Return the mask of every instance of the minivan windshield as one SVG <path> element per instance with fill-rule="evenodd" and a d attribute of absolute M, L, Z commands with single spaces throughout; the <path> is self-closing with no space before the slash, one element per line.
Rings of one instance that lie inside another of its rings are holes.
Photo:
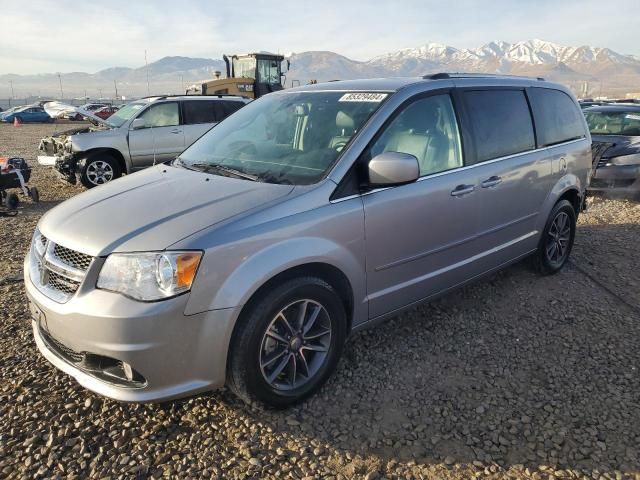
<path fill-rule="evenodd" d="M 326 174 L 347 144 L 388 96 L 388 92 L 374 92 L 318 91 L 314 92 L 293 92 L 271 93 L 247 105 L 217 125 L 181 154 L 175 164 L 188 168 L 217 174 L 273 183 L 300 185 L 316 183 Z"/>
<path fill-rule="evenodd" d="M 591 135 L 612 135 L 635 136 L 640 136 L 640 111 L 584 111 L 586 119 Z"/>
<path fill-rule="evenodd" d="M 109 125 L 115 128 L 119 127 L 132 117 L 144 107 L 149 103 L 139 102 L 133 102 L 126 105 L 109 117 L 106 121 Z"/>

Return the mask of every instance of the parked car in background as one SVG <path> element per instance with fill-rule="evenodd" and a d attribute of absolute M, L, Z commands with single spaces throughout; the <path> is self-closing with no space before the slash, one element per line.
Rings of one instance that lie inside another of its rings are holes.
<path fill-rule="evenodd" d="M 271 93 L 256 100 L 211 129 L 171 163 L 158 166 L 79 195 L 48 211 L 39 221 L 24 268 L 36 346 L 49 361 L 97 393 L 125 401 L 160 401 L 228 385 L 241 399 L 283 406 L 299 401 L 319 389 L 335 368 L 347 335 L 531 255 L 538 271 L 549 275 L 562 269 L 569 257 L 591 167 L 590 135 L 576 100 L 565 87 L 535 79 L 440 74 L 432 77 L 356 80 L 310 85 Z M 186 120 L 211 120 L 206 98 L 184 97 L 129 104 L 118 121 L 131 122 L 127 132 L 163 117 L 176 124 L 180 107 Z M 158 111 L 133 118 L 132 109 Z"/>
<path fill-rule="evenodd" d="M 84 115 L 97 122 L 99 127 L 91 127 L 60 133 L 42 140 L 39 148 L 45 154 L 38 157 L 40 164 L 51 165 L 69 182 L 75 183 L 78 178 L 85 187 L 89 188 L 106 183 L 124 174 L 133 172 L 173 159 L 214 125 L 249 102 L 247 98 L 231 96 L 161 96 L 142 99 L 129 103 L 105 120 L 87 110 Z"/>
<path fill-rule="evenodd" d="M 94 111 L 94 114 L 99 117 L 103 119 L 106 119 L 119 110 L 119 107 L 118 107 L 110 105 L 98 109 Z"/>
<path fill-rule="evenodd" d="M 52 122 L 53 120 L 45 111 L 43 107 L 39 106 L 26 106 L 24 107 L 20 107 L 8 113 L 3 113 L 1 119 L 5 122 L 14 122 L 15 119 L 22 123 L 35 123 Z"/>
<path fill-rule="evenodd" d="M 103 103 L 88 103 L 76 108 L 81 110 L 93 113 L 103 108 L 110 106 L 109 104 Z M 65 116 L 71 120 L 81 121 L 85 118 L 81 113 L 76 112 L 72 112 Z"/>
<path fill-rule="evenodd" d="M 592 107 L 583 111 L 592 136 L 595 171 L 589 186 L 589 191 L 617 193 L 636 195 L 640 194 L 640 105 L 628 104 L 617 104 Z"/>
<path fill-rule="evenodd" d="M 23 106 L 13 106 L 15 107 L 10 107 L 5 110 L 2 112 L 0 112 L 0 120 L 2 120 L 4 116 L 5 116 L 17 110 L 18 109 L 25 107 Z"/>

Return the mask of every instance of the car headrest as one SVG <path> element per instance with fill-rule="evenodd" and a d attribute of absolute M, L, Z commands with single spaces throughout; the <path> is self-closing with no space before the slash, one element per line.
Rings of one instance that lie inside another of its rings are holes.
<path fill-rule="evenodd" d="M 336 118 L 336 126 L 340 129 L 353 129 L 355 125 L 354 119 L 349 115 L 343 111 L 338 111 Z"/>

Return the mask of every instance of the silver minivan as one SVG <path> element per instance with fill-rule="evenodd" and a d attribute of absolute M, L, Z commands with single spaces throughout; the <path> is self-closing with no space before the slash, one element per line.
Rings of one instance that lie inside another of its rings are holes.
<path fill-rule="evenodd" d="M 281 407 L 297 401 L 317 390 L 334 370 L 347 335 L 529 256 L 543 275 L 558 272 L 568 259 L 591 170 L 590 136 L 577 102 L 565 87 L 536 79 L 470 75 L 439 74 L 422 78 L 374 79 L 317 84 L 272 93 L 243 108 L 216 126 L 168 165 L 159 165 L 79 195 L 50 210 L 39 222 L 24 267 L 35 340 L 44 357 L 90 390 L 123 401 L 160 401 L 228 385 L 239 397 Z"/>

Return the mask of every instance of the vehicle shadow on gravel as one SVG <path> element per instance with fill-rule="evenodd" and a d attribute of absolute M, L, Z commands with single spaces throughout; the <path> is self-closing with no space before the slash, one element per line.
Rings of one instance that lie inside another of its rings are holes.
<path fill-rule="evenodd" d="M 640 471 L 639 450 L 640 429 L 638 365 L 640 361 L 637 336 L 640 332 L 637 312 L 625 306 L 571 265 L 554 277 L 541 277 L 531 272 L 526 261 L 428 305 L 417 308 L 377 328 L 357 334 L 348 344 L 337 374 L 320 393 L 303 404 L 283 412 L 244 410 L 250 421 L 265 422 L 275 430 L 303 436 L 312 445 L 314 441 L 330 449 L 350 452 L 354 474 L 366 474 L 369 469 L 400 462 L 435 465 L 465 464 L 490 473 L 513 467 L 556 471 L 566 469 L 630 474 Z M 584 239 L 592 232 L 582 228 L 577 238 Z M 615 237 L 616 225 L 597 228 L 612 230 Z M 633 225 L 634 235 L 640 234 L 640 226 Z"/>

